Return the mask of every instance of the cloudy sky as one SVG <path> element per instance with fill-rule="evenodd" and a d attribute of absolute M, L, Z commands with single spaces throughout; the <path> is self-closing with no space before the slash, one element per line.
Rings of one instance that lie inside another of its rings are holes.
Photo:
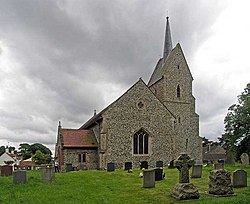
<path fill-rule="evenodd" d="M 93 115 L 93 109 L 100 111 L 123 93 L 141 77 L 147 83 L 158 59 L 162 56 L 166 16 L 169 15 L 172 35 L 173 45 L 179 42 L 184 50 L 189 66 L 194 78 L 193 91 L 196 98 L 196 109 L 200 117 L 200 135 L 214 140 L 223 133 L 224 126 L 223 121 L 229 106 L 237 101 L 237 97 L 250 81 L 250 64 L 249 59 L 250 37 L 250 1 L 246 0 L 237 1 L 197 0 L 164 0 L 131 0 L 127 1 L 119 0 L 29 0 L 0 0 L 0 146 L 9 144 L 17 147 L 22 142 L 32 143 L 39 142 L 54 150 L 56 139 L 58 120 L 62 121 L 62 126 L 69 128 L 79 128 L 87 119 Z"/>

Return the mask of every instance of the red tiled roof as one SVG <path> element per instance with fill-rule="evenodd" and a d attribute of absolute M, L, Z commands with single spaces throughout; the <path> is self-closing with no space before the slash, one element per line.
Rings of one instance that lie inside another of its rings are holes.
<path fill-rule="evenodd" d="M 31 161 L 27 161 L 24 160 L 20 161 L 19 167 L 20 166 L 33 166 L 33 162 Z"/>
<path fill-rule="evenodd" d="M 70 129 L 61 129 L 61 132 L 63 137 L 64 147 L 98 147 L 97 144 L 97 142 L 93 131 L 92 130 L 88 130 Z"/>

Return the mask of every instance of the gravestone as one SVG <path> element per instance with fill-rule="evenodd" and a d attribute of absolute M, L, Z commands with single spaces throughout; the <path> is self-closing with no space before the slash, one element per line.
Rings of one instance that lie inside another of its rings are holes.
<path fill-rule="evenodd" d="M 171 169 L 175 168 L 174 164 L 174 160 L 171 160 L 169 164 L 168 163 L 168 168 Z"/>
<path fill-rule="evenodd" d="M 66 166 L 65 171 L 68 172 L 73 171 L 73 168 L 72 163 L 66 163 Z"/>
<path fill-rule="evenodd" d="M 156 161 L 156 167 L 159 168 L 163 168 L 163 161 Z"/>
<path fill-rule="evenodd" d="M 224 163 L 215 163 L 214 166 L 214 170 L 224 169 Z"/>
<path fill-rule="evenodd" d="M 178 158 L 178 159 L 174 161 L 174 165 L 179 171 L 179 183 L 189 183 L 189 170 L 192 166 L 193 164 L 194 166 L 194 161 L 190 159 L 190 157 L 186 154 L 181 154 Z"/>
<path fill-rule="evenodd" d="M 148 169 L 148 162 L 146 161 L 142 161 L 140 164 L 140 169 L 145 168 L 143 169 Z"/>
<path fill-rule="evenodd" d="M 115 167 L 114 163 L 110 162 L 108 163 L 107 164 L 107 170 L 108 172 L 113 171 L 115 171 Z"/>
<path fill-rule="evenodd" d="M 26 184 L 27 180 L 26 171 L 20 170 L 16 170 L 18 171 L 14 171 L 13 174 L 13 184 Z"/>
<path fill-rule="evenodd" d="M 132 169 L 132 162 L 125 162 L 125 170 L 129 170 Z"/>
<path fill-rule="evenodd" d="M 41 167 L 42 181 L 44 183 L 52 183 L 55 179 L 55 174 L 54 167 L 43 167 L 42 169 Z"/>
<path fill-rule="evenodd" d="M 242 187 L 247 187 L 247 172 L 243 170 L 237 170 L 233 172 L 232 177 L 232 183 L 233 187 L 237 188 Z"/>
<path fill-rule="evenodd" d="M 228 151 L 227 149 L 226 154 L 225 164 L 230 165 L 234 165 L 235 164 L 233 152 L 229 150 Z"/>
<path fill-rule="evenodd" d="M 154 188 L 155 186 L 155 170 L 153 169 L 149 169 L 151 170 L 145 170 L 143 173 L 143 188 Z"/>
<path fill-rule="evenodd" d="M 194 178 L 201 178 L 202 176 L 202 167 L 204 166 L 200 165 L 198 165 L 196 164 L 192 166 L 192 172 L 191 177 Z"/>
<path fill-rule="evenodd" d="M 155 181 L 163 180 L 163 169 L 161 168 L 155 168 Z"/>
<path fill-rule="evenodd" d="M 224 196 L 234 195 L 233 188 L 231 182 L 231 173 L 223 169 L 218 169 L 220 170 L 214 170 L 210 172 L 209 180 L 210 178 L 209 185 L 209 194 Z"/>
<path fill-rule="evenodd" d="M 194 161 L 190 159 L 190 157 L 186 154 L 181 154 L 178 158 L 178 159 L 174 161 L 174 164 L 179 171 L 179 182 L 174 188 L 171 194 L 172 196 L 178 200 L 197 199 L 200 197 L 198 190 L 192 183 L 189 183 L 189 170 L 194 163 Z"/>
<path fill-rule="evenodd" d="M 13 172 L 13 167 L 9 165 L 3 165 L 1 168 L 1 176 L 11 176 Z"/>
<path fill-rule="evenodd" d="M 240 156 L 242 165 L 249 165 L 249 155 L 246 153 L 244 153 Z"/>
<path fill-rule="evenodd" d="M 79 170 L 87 170 L 88 169 L 86 164 L 81 163 L 79 166 Z"/>

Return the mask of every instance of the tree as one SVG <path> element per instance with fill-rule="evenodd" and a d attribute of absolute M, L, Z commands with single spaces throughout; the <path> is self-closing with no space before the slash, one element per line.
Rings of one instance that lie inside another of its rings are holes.
<path fill-rule="evenodd" d="M 246 87 L 242 93 L 238 97 L 238 104 L 234 104 L 229 107 L 227 115 L 225 118 L 224 122 L 225 126 L 225 132 L 220 139 L 221 144 L 226 148 L 229 149 L 233 150 L 236 154 L 236 159 L 239 159 L 239 157 L 243 152 L 250 153 L 250 144 L 249 146 L 250 140 L 250 83 L 248 83 Z"/>
<path fill-rule="evenodd" d="M 18 155 L 22 157 L 23 161 L 24 160 L 31 158 L 31 152 L 32 154 L 31 149 L 31 148 L 29 144 L 27 143 L 23 143 L 21 144 L 20 144 L 18 149 L 19 149 Z"/>
<path fill-rule="evenodd" d="M 5 146 L 1 146 L 0 149 L 0 157 L 5 151 Z"/>
<path fill-rule="evenodd" d="M 32 161 L 37 164 L 39 165 L 44 164 L 49 164 L 51 161 L 51 155 L 42 153 L 40 150 L 37 150 L 35 154 L 32 155 Z"/>
<path fill-rule="evenodd" d="M 43 145 L 39 143 L 35 143 L 30 146 L 32 154 L 35 154 L 37 150 L 39 150 L 44 154 L 52 155 L 52 151 L 51 153 L 50 149 Z"/>
<path fill-rule="evenodd" d="M 26 159 L 28 159 L 32 157 L 32 155 L 36 154 L 36 151 L 41 151 L 41 153 L 52 156 L 52 151 L 51 153 L 50 149 L 43 145 L 39 143 L 35 143 L 31 145 L 30 145 L 26 143 L 22 143 L 24 144 L 20 144 L 19 150 L 21 150 L 17 153 L 25 160 Z"/>

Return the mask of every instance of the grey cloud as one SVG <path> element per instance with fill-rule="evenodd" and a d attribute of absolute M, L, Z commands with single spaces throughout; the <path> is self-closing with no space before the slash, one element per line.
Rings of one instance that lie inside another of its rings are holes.
<path fill-rule="evenodd" d="M 65 1 L 3 1 L 0 10 L 0 28 L 6 32 L 1 32 L 0 39 L 9 47 L 13 58 L 21 66 L 15 72 L 19 82 L 15 85 L 15 80 L 9 76 L 13 88 L 8 92 L 3 92 L 5 99 L 4 108 L 5 114 L 1 119 L 4 123 L 7 139 L 11 141 L 20 141 L 24 138 L 31 142 L 35 140 L 49 144 L 55 142 L 56 127 L 57 121 L 61 120 L 64 127 L 77 128 L 92 115 L 94 109 L 101 110 L 105 105 L 105 95 L 110 94 L 102 87 L 110 85 L 114 87 L 119 85 L 128 88 L 140 77 L 147 81 L 158 59 L 162 55 L 166 12 L 169 11 L 172 34 L 175 43 L 179 40 L 186 54 L 188 61 L 192 59 L 193 54 L 199 45 L 210 33 L 210 28 L 218 16 L 222 8 L 218 1 L 191 1 L 187 3 L 183 0 L 175 2 L 171 1 L 148 1 L 144 0 L 136 1 Z M 208 118 L 212 114 L 202 110 L 200 114 L 202 119 Z M 10 123 L 11 117 L 15 118 L 15 122 Z M 34 134 L 33 138 L 23 136 Z M 14 134 L 19 131 L 20 136 Z"/>

